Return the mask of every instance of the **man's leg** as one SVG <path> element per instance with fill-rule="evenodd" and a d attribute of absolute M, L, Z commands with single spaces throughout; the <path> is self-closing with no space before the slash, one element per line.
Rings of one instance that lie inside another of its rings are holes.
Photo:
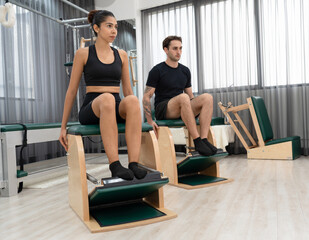
<path fill-rule="evenodd" d="M 200 137 L 197 130 L 195 118 L 192 109 L 189 96 L 187 94 L 183 93 L 178 95 L 174 97 L 168 102 L 166 114 L 166 118 L 169 119 L 176 119 L 180 117 L 181 117 L 185 124 L 188 129 L 189 132 L 193 139 Z"/>
<path fill-rule="evenodd" d="M 197 130 L 195 118 L 192 109 L 189 96 L 187 94 L 183 93 L 173 98 L 168 102 L 166 114 L 166 118 L 169 119 L 173 119 L 181 117 L 185 124 L 188 129 L 189 132 L 193 139 L 196 151 L 203 155 L 208 156 L 212 155 L 213 151 L 202 141 Z"/>
<path fill-rule="evenodd" d="M 213 111 L 213 97 L 209 94 L 205 93 L 199 96 L 198 96 L 191 100 L 191 104 L 194 115 L 196 117 L 199 113 L 199 119 L 201 130 L 201 138 L 207 138 L 210 127 Z"/>
<path fill-rule="evenodd" d="M 214 154 L 217 152 L 217 148 L 208 142 L 208 139 L 207 139 L 210 127 L 213 111 L 213 97 L 209 94 L 205 93 L 191 100 L 191 104 L 194 115 L 197 116 L 199 113 L 199 118 L 201 133 L 201 138 L 208 147 L 212 150 Z"/>

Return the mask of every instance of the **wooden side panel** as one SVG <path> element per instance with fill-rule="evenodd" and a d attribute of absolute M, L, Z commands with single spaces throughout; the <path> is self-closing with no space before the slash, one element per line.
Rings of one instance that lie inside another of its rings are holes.
<path fill-rule="evenodd" d="M 153 131 L 148 131 L 150 132 L 143 132 L 142 135 L 141 150 L 140 152 L 139 163 L 150 168 L 157 170 L 161 172 L 162 172 L 162 164 L 161 164 L 159 148 L 158 141 Z M 164 208 L 164 201 L 163 188 L 160 188 L 159 190 L 145 197 L 145 200 L 154 206 L 158 208 Z"/>
<path fill-rule="evenodd" d="M 162 171 L 162 167 L 161 163 L 160 156 L 158 141 L 153 131 L 148 131 L 150 132 L 143 132 L 142 135 L 141 148 L 140 152 L 139 163 L 153 169 L 157 170 L 161 172 Z"/>
<path fill-rule="evenodd" d="M 67 161 L 68 159 L 68 171 L 69 199 L 69 203 L 72 208 L 83 221 L 89 221 L 89 213 L 88 192 L 86 174 L 86 170 L 84 150 L 83 144 L 81 136 L 68 135 L 68 141 L 69 147 Z"/>
<path fill-rule="evenodd" d="M 169 182 L 173 184 L 177 184 L 178 182 L 177 166 L 176 160 L 176 156 L 173 139 L 170 131 L 168 127 L 159 127 L 158 136 L 158 140 L 162 170 L 164 174 L 164 175 L 168 176 L 169 180 Z"/>
<path fill-rule="evenodd" d="M 247 150 L 247 158 L 250 159 L 272 159 L 293 160 L 292 142 L 283 142 L 285 143 L 280 143 L 272 145 L 255 148 Z"/>

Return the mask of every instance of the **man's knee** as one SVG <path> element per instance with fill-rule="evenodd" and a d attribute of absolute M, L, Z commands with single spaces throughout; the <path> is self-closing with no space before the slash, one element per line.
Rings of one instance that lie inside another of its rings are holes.
<path fill-rule="evenodd" d="M 183 94 L 180 94 L 177 96 L 179 101 L 180 105 L 187 104 L 191 103 L 190 102 L 190 98 L 188 94 L 184 93 L 181 93 Z"/>
<path fill-rule="evenodd" d="M 205 94 L 200 95 L 201 99 L 202 99 L 203 103 L 212 105 L 213 103 L 213 96 L 207 93 L 203 93 Z"/>

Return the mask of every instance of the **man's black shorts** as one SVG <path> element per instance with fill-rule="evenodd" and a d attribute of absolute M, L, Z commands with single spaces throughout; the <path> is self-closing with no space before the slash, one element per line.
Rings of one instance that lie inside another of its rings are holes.
<path fill-rule="evenodd" d="M 166 100 L 165 100 L 161 102 L 156 106 L 155 111 L 155 116 L 156 120 L 162 120 L 166 119 L 166 116 L 167 106 L 170 99 Z"/>

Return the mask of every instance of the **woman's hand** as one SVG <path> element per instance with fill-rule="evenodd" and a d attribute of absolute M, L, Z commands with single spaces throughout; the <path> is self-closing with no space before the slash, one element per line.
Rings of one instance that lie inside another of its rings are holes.
<path fill-rule="evenodd" d="M 59 140 L 62 145 L 65 149 L 67 152 L 68 150 L 68 145 L 67 134 L 66 129 L 61 129 Z"/>

